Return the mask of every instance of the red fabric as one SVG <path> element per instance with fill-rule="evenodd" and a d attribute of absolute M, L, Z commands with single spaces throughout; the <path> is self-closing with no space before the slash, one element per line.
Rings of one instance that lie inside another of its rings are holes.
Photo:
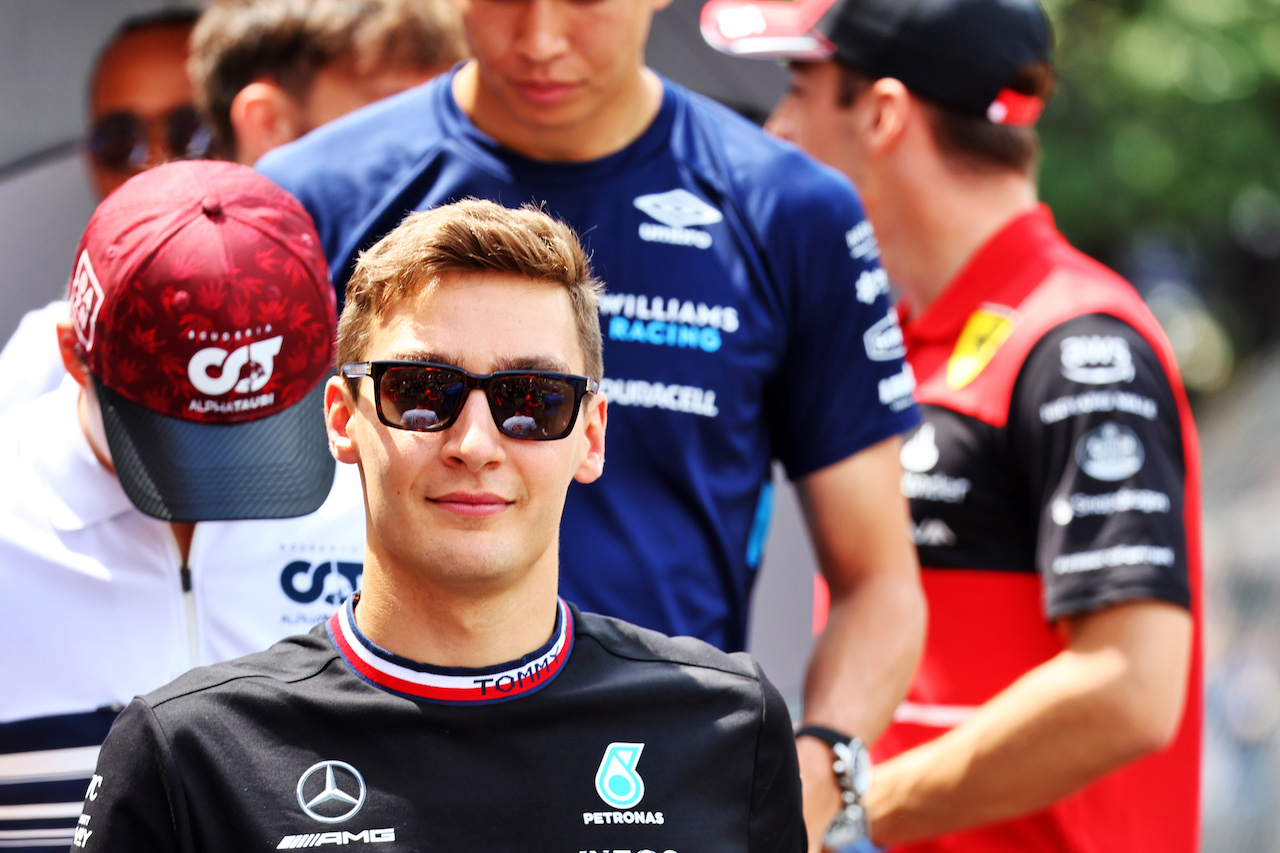
<path fill-rule="evenodd" d="M 1039 814 L 894 850 L 930 853 L 1041 851 L 1188 853 L 1199 848 L 1199 774 L 1202 719 L 1200 464 L 1196 433 L 1171 348 L 1157 323 L 1130 284 L 1070 247 L 1054 227 L 1048 210 L 1042 207 L 1013 221 L 980 250 L 937 301 L 904 324 L 909 359 L 918 380 L 917 400 L 964 413 L 999 427 L 1006 424 L 1014 382 L 1029 351 L 1047 331 L 1073 317 L 1098 313 L 1113 315 L 1134 327 L 1152 346 L 1169 377 L 1178 406 L 1186 458 L 1185 521 L 1195 635 L 1184 717 L 1173 745 L 1117 771 Z M 923 568 L 930 618 L 925 654 L 906 701 L 919 705 L 974 706 L 984 703 L 1022 674 L 1062 650 L 1062 641 L 1045 620 L 1038 575 Z M 1011 317 L 1015 329 L 979 374 L 959 389 L 946 382 L 946 364 L 969 316 L 983 307 Z M 880 761 L 945 732 L 946 727 L 894 722 L 872 751 Z"/>
<path fill-rule="evenodd" d="M 1000 91 L 988 110 L 988 119 L 996 124 L 1020 127 L 1031 127 L 1036 124 L 1045 106 L 1045 101 L 1040 97 L 1022 94 L 1008 89 Z"/>
<path fill-rule="evenodd" d="M 335 299 L 322 250 L 309 215 L 293 197 L 248 167 L 208 161 L 171 163 L 140 174 L 112 193 L 96 210 L 80 242 L 69 291 L 73 323 L 89 369 L 101 382 L 135 403 L 167 416 L 208 423 L 231 423 L 265 417 L 286 409 L 304 396 L 330 371 L 335 323 Z"/>

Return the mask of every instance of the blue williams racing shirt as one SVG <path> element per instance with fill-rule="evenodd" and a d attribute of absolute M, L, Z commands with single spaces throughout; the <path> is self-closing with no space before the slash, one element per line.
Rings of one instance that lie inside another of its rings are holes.
<path fill-rule="evenodd" d="M 591 488 L 571 487 L 561 527 L 561 595 L 583 607 L 671 634 L 689 634 L 731 651 L 744 647 L 750 593 L 770 515 L 770 459 L 780 459 L 792 479 L 801 478 L 917 424 L 911 376 L 873 233 L 849 182 L 734 113 L 667 80 L 659 115 L 636 141 L 611 156 L 584 163 L 539 162 L 510 151 L 476 128 L 454 101 L 449 75 L 349 115 L 263 157 L 257 168 L 299 197 L 316 221 L 340 296 L 359 252 L 375 243 L 409 213 L 473 196 L 515 207 L 532 202 L 574 227 L 608 290 L 599 303 L 606 375 L 600 388 L 609 401 L 608 467 Z"/>

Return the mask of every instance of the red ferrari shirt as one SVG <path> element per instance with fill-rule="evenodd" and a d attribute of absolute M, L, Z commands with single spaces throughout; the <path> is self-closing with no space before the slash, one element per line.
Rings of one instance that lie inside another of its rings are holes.
<path fill-rule="evenodd" d="M 1014 220 L 977 253 L 942 295 L 918 316 L 904 318 L 904 333 L 925 421 L 903 446 L 903 489 L 910 502 L 930 616 L 925 653 L 907 698 L 874 751 L 881 760 L 945 733 L 1022 675 L 1065 648 L 1055 620 L 1137 600 L 1162 600 L 1191 610 L 1197 627 L 1184 719 L 1171 747 L 1118 770 L 1041 813 L 900 848 L 913 851 L 1110 851 L 1175 853 L 1197 850 L 1201 707 L 1199 651 L 1200 479 L 1197 437 L 1170 346 L 1154 318 L 1127 281 L 1068 246 L 1043 206 Z"/>

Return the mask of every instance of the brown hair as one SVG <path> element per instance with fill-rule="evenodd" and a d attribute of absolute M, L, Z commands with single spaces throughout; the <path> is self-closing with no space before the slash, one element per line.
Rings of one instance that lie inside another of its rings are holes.
<path fill-rule="evenodd" d="M 192 35 L 189 70 L 196 92 L 197 106 L 209 116 L 221 146 L 228 156 L 234 156 L 235 139 L 230 117 L 231 102 L 247 84 L 268 77 L 299 101 L 306 98 L 317 70 L 334 62 L 348 63 L 352 74 L 359 78 L 389 67 L 426 68 L 450 66 L 467 55 L 458 14 L 451 0 L 215 0 L 200 19 Z"/>
<path fill-rule="evenodd" d="M 584 355 L 587 375 L 595 380 L 603 377 L 602 340 L 598 316 L 598 298 L 604 287 L 594 276 L 573 229 L 528 204 L 517 211 L 486 200 L 468 199 L 408 216 L 402 223 L 360 256 L 346 289 L 346 303 L 337 327 L 337 366 L 360 360 L 375 325 L 394 303 L 430 289 L 443 273 L 506 273 L 565 287 L 570 297 L 580 347 Z"/>
<path fill-rule="evenodd" d="M 941 152 L 952 162 L 971 171 L 1011 170 L 1030 175 L 1037 166 L 1040 152 L 1038 136 L 1034 128 L 996 124 L 983 117 L 912 92 L 925 106 L 932 134 Z M 1048 100 L 1055 86 L 1055 76 L 1052 67 L 1046 63 L 1034 63 L 1019 70 L 1007 86 L 1011 91 Z M 838 104 L 845 108 L 851 106 L 872 84 L 876 78 L 843 63 L 838 63 L 840 70 L 840 86 L 837 97 Z"/>

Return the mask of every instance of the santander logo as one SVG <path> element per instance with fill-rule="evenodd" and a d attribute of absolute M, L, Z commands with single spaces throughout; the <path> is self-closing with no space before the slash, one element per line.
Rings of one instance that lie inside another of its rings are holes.
<path fill-rule="evenodd" d="M 196 352 L 188 363 L 188 377 L 197 390 L 209 396 L 221 396 L 233 391 L 242 394 L 258 391 L 265 386 L 273 374 L 274 358 L 280 351 L 282 344 L 282 336 L 278 336 L 247 344 L 229 352 L 219 347 L 207 347 Z"/>

